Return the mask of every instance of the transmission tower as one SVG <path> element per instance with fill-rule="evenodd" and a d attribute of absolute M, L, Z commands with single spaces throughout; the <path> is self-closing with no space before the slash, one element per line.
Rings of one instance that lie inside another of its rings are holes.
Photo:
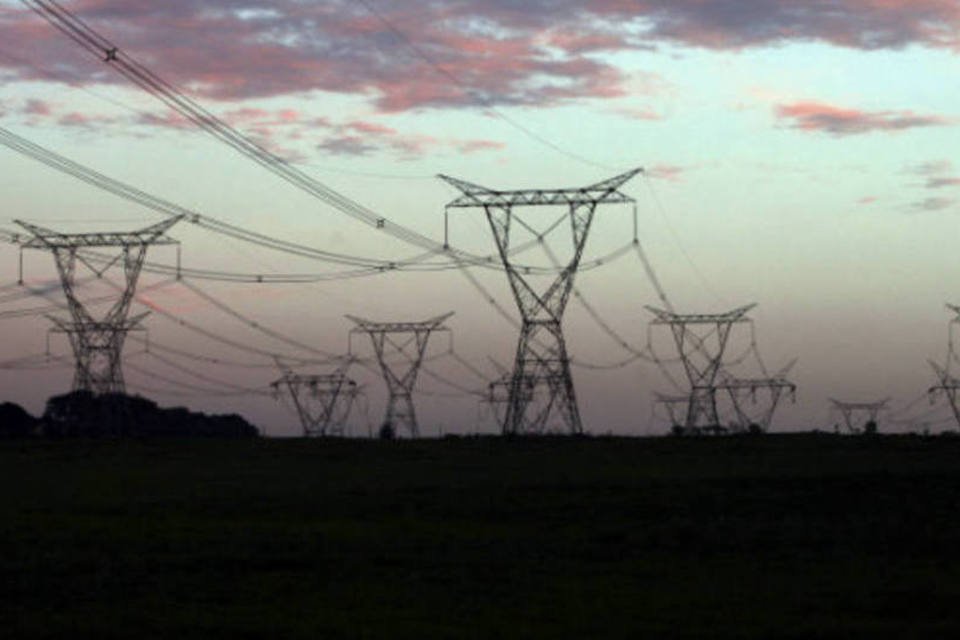
<path fill-rule="evenodd" d="M 938 383 L 927 391 L 932 404 L 941 393 L 946 396 L 958 426 L 960 426 L 960 404 L 958 404 L 958 391 L 960 391 L 960 380 L 950 373 L 950 366 L 957 358 L 953 337 L 953 326 L 960 323 L 960 306 L 947 303 L 946 308 L 955 314 L 948 325 L 948 349 L 945 366 L 941 366 L 933 361 L 928 361 L 937 376 Z"/>
<path fill-rule="evenodd" d="M 349 360 L 332 372 L 323 374 L 299 374 L 283 367 L 283 375 L 271 384 L 276 394 L 285 388 L 295 407 L 303 429 L 303 436 L 310 437 L 341 436 L 345 434 L 348 419 L 360 389 L 355 381 L 346 375 L 346 369 L 353 360 Z"/>
<path fill-rule="evenodd" d="M 791 401 L 796 402 L 796 384 L 787 380 L 786 375 L 796 362 L 795 359 L 783 369 L 773 376 L 764 378 L 741 378 L 725 375 L 717 385 L 717 388 L 727 391 L 737 417 L 737 428 L 742 431 L 749 430 L 754 424 L 763 431 L 767 431 L 771 425 L 773 416 L 784 394 L 789 394 Z M 754 405 L 758 404 L 758 395 L 760 391 L 767 391 L 769 395 L 769 402 L 764 406 L 759 414 L 747 411 L 745 405 L 748 400 Z"/>
<path fill-rule="evenodd" d="M 557 410 L 569 434 L 581 434 L 583 429 L 570 370 L 570 362 L 562 330 L 562 320 L 597 207 L 601 204 L 617 204 L 634 203 L 633 199 L 619 191 L 620 187 L 643 170 L 635 169 L 605 181 L 581 188 L 498 191 L 443 175 L 439 177 L 463 193 L 446 208 L 482 208 L 486 215 L 522 319 L 514 366 L 509 383 L 507 405 L 502 426 L 503 434 L 533 434 L 545 432 L 552 414 Z M 555 207 L 568 207 L 573 243 L 572 255 L 549 286 L 538 292 L 532 283 L 526 270 L 511 263 L 511 232 L 518 228 L 532 233 L 541 244 L 547 231 L 537 231 L 516 214 L 515 207 Z M 544 394 L 532 393 L 538 389 L 546 389 Z"/>
<path fill-rule="evenodd" d="M 90 391 L 97 394 L 126 392 L 121 365 L 122 350 L 128 333 L 138 328 L 146 313 L 129 318 L 129 312 L 148 247 L 152 245 L 179 244 L 163 234 L 183 217 L 177 216 L 134 232 L 101 232 L 66 234 L 54 231 L 20 220 L 14 221 L 30 233 L 30 237 L 19 243 L 23 249 L 39 249 L 52 251 L 70 313 L 70 320 L 50 317 L 56 328 L 54 331 L 67 334 L 75 356 L 75 370 L 73 389 Z M 101 319 L 95 319 L 84 304 L 77 296 L 75 291 L 77 262 L 83 264 L 99 278 L 114 265 L 121 263 L 124 275 L 124 287 L 120 288 L 119 298 Z M 91 261 L 92 253 L 85 255 L 83 250 L 101 249 L 119 248 L 119 253 L 99 268 Z"/>
<path fill-rule="evenodd" d="M 945 368 L 932 361 L 929 361 L 937 376 L 939 383 L 931 387 L 928 391 L 931 403 L 935 402 L 938 395 L 942 393 L 946 396 L 958 426 L 960 426 L 960 404 L 958 404 L 958 391 L 960 391 L 960 379 L 955 377 Z"/>
<path fill-rule="evenodd" d="M 864 432 L 867 424 L 872 423 L 876 426 L 878 416 L 880 412 L 887 409 L 890 397 L 873 402 L 848 402 L 830 399 L 832 408 L 841 414 L 846 432 L 853 434 L 859 434 Z M 861 415 L 865 418 L 861 421 L 856 420 L 857 415 Z"/>
<path fill-rule="evenodd" d="M 388 391 L 388 400 L 384 423 L 398 433 L 401 427 L 405 427 L 410 436 L 415 438 L 420 435 L 412 395 L 430 336 L 435 331 L 450 331 L 442 323 L 452 316 L 451 312 L 421 322 L 374 322 L 349 315 L 345 316 L 357 325 L 349 334 L 365 333 L 370 336 Z M 391 355 L 402 355 L 401 362 L 391 362 L 387 359 Z M 394 336 L 407 336 L 404 342 L 396 342 Z M 413 354 L 408 353 L 407 348 L 413 346 Z"/>
<path fill-rule="evenodd" d="M 502 425 L 506 414 L 506 409 L 510 403 L 510 392 L 512 376 L 509 372 L 499 378 L 489 383 L 486 394 L 481 398 L 481 402 L 489 407 L 494 419 L 497 424 Z M 533 399 L 534 385 L 532 380 L 528 380 L 520 386 L 524 402 L 529 404 Z"/>
<path fill-rule="evenodd" d="M 672 395 L 654 392 L 654 401 L 655 405 L 661 405 L 665 407 L 669 418 L 671 429 L 678 427 L 682 427 L 686 419 L 687 409 L 689 402 L 689 396 L 685 395 Z"/>
<path fill-rule="evenodd" d="M 682 427 L 689 433 L 722 430 L 716 404 L 717 377 L 723 363 L 723 358 L 733 326 L 737 324 L 751 322 L 745 315 L 756 305 L 750 304 L 722 314 L 679 314 L 648 306 L 647 309 L 655 315 L 652 325 L 669 326 L 690 386 L 686 417 Z"/>

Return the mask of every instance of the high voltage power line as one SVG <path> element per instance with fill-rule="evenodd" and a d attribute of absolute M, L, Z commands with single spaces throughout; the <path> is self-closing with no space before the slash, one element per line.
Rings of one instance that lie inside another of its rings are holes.
<path fill-rule="evenodd" d="M 198 214 L 114 180 L 46 150 L 0 128 L 0 143 L 75 177 L 168 216 L 181 216 L 198 227 L 266 248 L 350 268 L 321 274 L 244 274 L 148 263 L 143 269 L 187 279 L 183 284 L 207 303 L 264 334 L 296 348 L 332 358 L 329 353 L 283 335 L 243 316 L 189 282 L 194 279 L 221 280 L 236 282 L 308 282 L 359 277 L 400 270 L 435 271 L 458 269 L 488 302 L 509 322 L 517 323 L 468 269 L 475 267 L 501 269 L 492 256 L 477 255 L 431 239 L 411 229 L 395 223 L 304 174 L 288 162 L 247 137 L 118 49 L 54 0 L 22 0 L 26 5 L 86 50 L 114 67 L 119 73 L 210 134 L 289 183 L 351 217 L 425 252 L 396 262 L 332 252 L 267 236 Z M 644 350 L 635 348 L 612 328 L 576 288 L 573 293 L 589 315 L 630 357 L 610 365 L 595 365 L 569 360 L 586 368 L 609 369 L 622 367 L 641 359 L 658 364 L 662 368 L 666 361 L 655 354 L 650 337 Z M 632 251 L 637 255 L 662 304 L 672 312 L 672 305 L 636 237 L 633 242 L 595 260 L 584 262 L 579 269 L 600 267 Z M 319 361 L 297 357 L 289 358 L 226 338 L 175 316 L 139 299 L 149 307 L 183 327 L 231 347 L 265 357 L 281 357 L 303 364 L 315 364 Z M 548 254 L 554 267 L 512 264 L 526 274 L 541 275 L 563 273 L 554 256 Z M 514 256 L 538 245 L 550 252 L 543 235 L 525 244 L 517 244 L 501 252 L 501 257 Z M 163 347 L 169 354 L 233 367 L 225 361 Z M 479 378 L 486 379 L 484 373 L 454 352 L 451 345 L 449 356 Z M 156 354 L 156 359 L 202 380 L 201 375 Z M 465 394 L 477 393 L 423 369 L 428 374 Z M 363 0 L 362 4 L 393 31 L 397 29 Z M 575 156 L 521 127 L 524 132 L 569 156 Z M 240 391 L 234 384 L 209 377 L 207 381 Z M 437 70 L 447 73 L 414 47 L 415 51 Z M 107 259 L 93 254 L 87 257 L 92 261 Z M 683 255 L 697 270 L 688 254 Z M 758 352 L 755 356 L 766 371 Z M 709 286 L 701 272 L 697 275 Z M 550 228 L 557 228 L 562 218 Z M 17 240 L 7 232 L 7 239 Z M 504 117 L 509 124 L 518 125 Z"/>

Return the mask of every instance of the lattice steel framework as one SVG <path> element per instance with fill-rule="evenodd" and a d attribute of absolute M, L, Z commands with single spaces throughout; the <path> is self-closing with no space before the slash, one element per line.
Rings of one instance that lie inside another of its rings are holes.
<path fill-rule="evenodd" d="M 427 320 L 416 322 L 376 322 L 349 315 L 345 316 L 357 325 L 349 334 L 365 333 L 370 336 L 388 391 L 388 399 L 384 422 L 398 433 L 404 427 L 412 438 L 419 437 L 419 429 L 413 399 L 413 392 L 431 334 L 438 331 L 450 331 L 442 324 L 454 314 L 450 312 Z M 393 363 L 387 359 L 391 354 L 403 356 L 403 361 Z M 407 336 L 406 342 L 396 342 L 393 336 Z M 413 354 L 408 353 L 407 348 L 413 346 Z"/>
<path fill-rule="evenodd" d="M 863 433 L 867 424 L 872 422 L 876 425 L 880 412 L 888 408 L 890 397 L 872 402 L 847 402 L 830 398 L 830 402 L 833 409 L 839 412 L 843 420 L 845 428 L 848 433 L 857 434 Z M 855 419 L 860 414 L 865 418 L 861 422 Z"/>
<path fill-rule="evenodd" d="M 780 401 L 786 393 L 792 402 L 796 402 L 796 385 L 785 377 L 795 364 L 795 360 L 774 375 L 764 378 L 740 378 L 728 375 L 722 376 L 716 388 L 727 392 L 729 396 L 736 415 L 737 422 L 736 429 L 743 431 L 754 425 L 764 431 L 768 430 Z M 748 401 L 755 405 L 759 403 L 758 396 L 761 391 L 769 392 L 768 403 L 764 405 L 759 413 L 748 411 L 745 405 Z"/>
<path fill-rule="evenodd" d="M 148 247 L 155 245 L 179 244 L 163 234 L 183 217 L 178 216 L 134 232 L 61 233 L 19 220 L 14 221 L 31 235 L 20 243 L 22 248 L 52 251 L 71 316 L 69 320 L 51 317 L 57 331 L 68 335 L 75 358 L 74 390 L 87 390 L 98 394 L 126 392 L 121 364 L 122 350 L 128 333 L 138 328 L 146 313 L 129 318 L 129 312 Z M 119 263 L 123 269 L 124 285 L 116 302 L 101 319 L 95 319 L 75 292 L 77 262 L 83 264 L 98 277 Z M 98 267 L 83 255 L 82 251 L 119 247 L 120 251 L 113 259 Z"/>
<path fill-rule="evenodd" d="M 557 411 L 569 434 L 581 434 L 583 429 L 570 369 L 570 362 L 562 329 L 562 320 L 598 205 L 634 203 L 633 199 L 619 191 L 620 187 L 643 170 L 636 169 L 604 181 L 581 188 L 512 190 L 495 190 L 444 175 L 438 176 L 463 194 L 448 204 L 447 208 L 483 208 L 521 316 L 521 330 L 507 393 L 507 405 L 502 425 L 503 434 L 535 434 L 547 431 L 550 419 Z M 568 207 L 573 247 L 571 259 L 561 268 L 550 285 L 540 292 L 532 284 L 526 272 L 513 264 L 510 257 L 511 233 L 515 222 L 542 241 L 545 233 L 536 231 L 517 216 L 513 209 L 520 207 L 558 207 Z M 542 388 L 547 393 L 535 393 Z"/>
<path fill-rule="evenodd" d="M 279 393 L 285 389 L 294 405 L 301 423 L 304 437 L 341 436 L 345 434 L 351 411 L 360 392 L 360 388 L 357 383 L 346 375 L 346 369 L 352 361 L 348 360 L 333 372 L 321 374 L 299 374 L 282 366 L 283 375 L 271 384 L 275 392 Z"/>
<path fill-rule="evenodd" d="M 745 315 L 756 305 L 750 304 L 722 314 L 679 314 L 648 306 L 647 308 L 655 317 L 651 324 L 669 326 L 690 386 L 686 417 L 682 427 L 692 433 L 704 430 L 715 430 L 721 427 L 716 403 L 717 377 L 723 363 L 723 358 L 733 326 L 737 324 L 751 322 Z"/>
<path fill-rule="evenodd" d="M 938 379 L 938 384 L 930 387 L 928 393 L 932 404 L 941 393 L 947 398 L 958 426 L 960 426 L 960 404 L 958 404 L 958 391 L 960 391 L 960 379 L 955 377 L 945 368 L 932 361 L 929 361 Z"/>
<path fill-rule="evenodd" d="M 654 401 L 656 405 L 662 405 L 666 409 L 670 422 L 670 427 L 682 427 L 685 423 L 688 405 L 690 399 L 688 395 L 673 395 L 654 392 Z"/>
<path fill-rule="evenodd" d="M 954 342 L 953 333 L 954 326 L 960 324 L 960 306 L 946 303 L 946 308 L 955 314 L 949 323 L 948 338 L 948 348 L 946 364 L 942 366 L 932 361 L 928 361 L 937 376 L 938 384 L 929 388 L 928 393 L 931 403 L 935 402 L 937 397 L 942 393 L 948 400 L 956 422 L 960 427 L 960 402 L 958 402 L 958 392 L 960 392 L 960 380 L 950 373 L 950 366 L 957 358 Z"/>

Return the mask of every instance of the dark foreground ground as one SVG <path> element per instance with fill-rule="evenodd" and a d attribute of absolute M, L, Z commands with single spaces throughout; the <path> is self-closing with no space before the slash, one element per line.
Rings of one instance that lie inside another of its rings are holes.
<path fill-rule="evenodd" d="M 290 441 L 0 442 L 0 637 L 273 638 L 493 638 L 497 637 L 790 638 L 960 638 L 960 439 L 771 436 L 763 438 L 625 440 L 619 439 L 501 441 L 496 439 L 411 442 Z"/>

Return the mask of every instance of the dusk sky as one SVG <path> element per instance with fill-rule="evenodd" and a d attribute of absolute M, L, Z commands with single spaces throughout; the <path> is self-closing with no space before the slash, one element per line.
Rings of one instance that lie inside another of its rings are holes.
<path fill-rule="evenodd" d="M 945 359 L 949 302 L 959 303 L 957 249 L 960 200 L 960 0 L 594 0 L 368 0 L 311 2 L 240 0 L 64 0 L 62 4 L 137 60 L 233 126 L 309 175 L 395 222 L 442 242 L 444 206 L 458 194 L 434 176 L 446 174 L 494 188 L 585 186 L 638 166 L 646 171 L 622 189 L 637 200 L 641 242 L 678 313 L 716 313 L 753 302 L 757 343 L 771 371 L 799 357 L 790 377 L 799 387 L 796 405 L 785 404 L 774 422 L 778 430 L 826 426 L 829 397 L 861 402 L 891 396 L 897 409 L 917 400 L 935 380 L 926 359 Z M 397 261 L 421 252 L 306 195 L 198 129 L 66 38 L 19 2 L 0 0 L 0 126 L 106 175 L 227 223 L 321 249 Z M 440 272 L 413 271 L 305 284 L 186 282 L 269 330 L 330 353 L 347 351 L 350 314 L 377 320 L 417 320 L 455 310 L 449 322 L 456 353 L 493 379 L 499 364 L 510 367 L 518 333 L 457 268 Z M 205 390 L 265 389 L 278 375 L 268 354 L 318 357 L 245 324 L 185 285 L 145 272 L 136 310 L 155 309 L 145 322 L 151 342 L 244 367 L 168 357 L 199 375 L 190 376 L 145 351 L 138 335 L 126 345 L 128 386 L 166 405 L 243 414 L 271 435 L 297 434 L 296 416 L 268 395 L 212 396 Z M 639 434 L 665 431 L 665 421 L 650 422 L 652 392 L 676 393 L 657 367 L 639 360 L 616 369 L 595 369 L 630 357 L 573 298 L 564 323 L 586 430 Z M 1 230 L 16 231 L 15 218 L 62 230 L 135 229 L 162 218 L 0 146 Z M 639 350 L 647 344 L 649 306 L 661 304 L 635 253 L 581 273 L 576 286 L 614 331 Z M 416 401 L 424 434 L 497 429 L 458 388 L 481 389 L 486 383 L 446 352 L 449 338 L 437 335 Z M 186 267 L 244 273 L 331 273 L 343 268 L 240 243 L 184 222 L 173 228 Z M 0 371 L 3 396 L 39 414 L 47 397 L 70 389 L 70 363 L 60 367 Z M 0 357 L 3 364 L 44 352 L 51 323 L 41 315 L 15 319 L 6 315 Z M 633 216 L 628 206 L 601 208 L 583 260 L 587 266 L 630 242 Z M 450 244 L 479 253 L 492 253 L 495 245 L 481 210 L 455 210 L 450 213 Z M 50 254 L 31 250 L 23 258 L 29 286 L 59 291 Z M 372 372 L 356 367 L 350 373 L 368 387 L 370 422 L 378 424 L 384 404 L 383 382 Z M 516 318 L 516 308 L 503 273 L 474 269 L 479 282 Z M 941 420 L 950 412 L 923 399 L 893 417 Z M 0 285 L 17 282 L 18 248 L 0 246 Z M 0 292 L 0 312 L 48 305 L 44 297 L 17 300 L 10 285 Z M 213 341 L 157 312 L 166 312 L 260 354 Z M 521 214 L 539 229 L 550 224 L 560 212 L 532 209 Z M 158 246 L 147 259 L 173 265 L 175 249 Z M 535 247 L 521 256 L 529 264 L 550 266 L 550 258 Z M 570 251 L 566 227 L 549 244 L 560 256 Z M 658 353 L 671 356 L 668 335 L 658 328 L 653 335 Z M 51 351 L 70 357 L 64 336 L 51 335 Z M 371 357 L 369 339 L 354 336 L 353 351 Z M 745 328 L 730 347 L 735 357 L 750 340 Z M 91 282 L 80 293 L 93 298 L 110 290 Z M 756 377 L 762 373 L 747 360 L 736 373 Z"/>

